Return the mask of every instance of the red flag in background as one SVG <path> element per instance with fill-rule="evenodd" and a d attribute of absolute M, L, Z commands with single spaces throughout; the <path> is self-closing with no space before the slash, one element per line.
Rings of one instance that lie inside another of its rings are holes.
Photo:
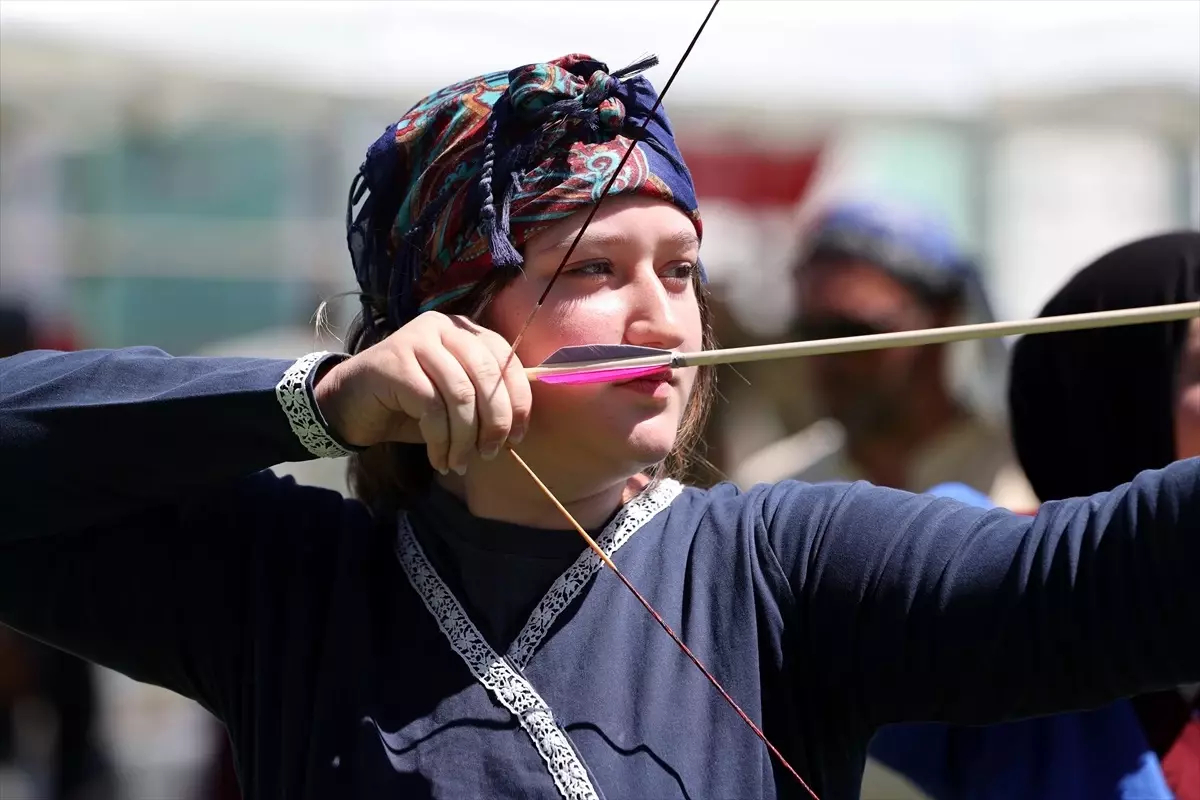
<path fill-rule="evenodd" d="M 683 147 L 684 160 L 691 172 L 699 201 L 724 201 L 754 207 L 796 208 L 814 184 L 823 148 L 821 144 L 786 151 L 759 149 L 731 140 L 717 140 Z"/>

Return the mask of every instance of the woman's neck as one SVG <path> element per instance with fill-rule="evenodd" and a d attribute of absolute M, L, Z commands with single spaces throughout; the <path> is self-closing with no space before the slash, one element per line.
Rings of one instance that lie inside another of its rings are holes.
<path fill-rule="evenodd" d="M 474 460 L 464 476 L 453 474 L 435 477 L 440 486 L 464 502 L 472 516 L 544 529 L 566 529 L 571 527 L 561 512 L 513 459 L 502 452 L 493 462 Z M 603 526 L 622 505 L 645 488 L 650 481 L 644 474 L 627 477 L 614 476 L 606 480 L 585 480 L 584 476 L 563 474 L 562 470 L 539 471 L 537 464 L 531 462 L 530 466 L 578 523 L 586 529 L 592 530 Z"/>

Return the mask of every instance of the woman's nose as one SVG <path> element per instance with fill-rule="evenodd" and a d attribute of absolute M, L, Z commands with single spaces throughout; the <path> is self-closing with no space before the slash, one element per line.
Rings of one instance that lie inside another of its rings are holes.
<path fill-rule="evenodd" d="M 627 343 L 662 349 L 676 349 L 684 343 L 684 333 L 674 299 L 653 269 L 647 269 L 639 273 L 638 278 L 629 285 L 631 301 L 626 336 Z"/>

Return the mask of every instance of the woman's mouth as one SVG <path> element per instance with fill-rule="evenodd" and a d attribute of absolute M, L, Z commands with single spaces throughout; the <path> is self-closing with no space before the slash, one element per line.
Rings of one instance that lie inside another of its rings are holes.
<path fill-rule="evenodd" d="M 673 372 L 669 367 L 657 372 L 614 384 L 618 387 L 657 398 L 666 398 L 670 396 L 673 380 Z"/>

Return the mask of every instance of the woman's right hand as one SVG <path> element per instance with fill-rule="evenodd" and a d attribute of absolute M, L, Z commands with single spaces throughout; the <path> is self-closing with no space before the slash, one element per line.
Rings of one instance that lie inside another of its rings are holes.
<path fill-rule="evenodd" d="M 462 316 L 449 316 L 433 311 L 424 313 L 382 341 L 327 370 L 315 386 L 316 401 L 330 426 L 347 442 L 361 448 L 388 441 L 426 444 L 431 465 L 441 472 L 464 472 L 474 451 L 485 459 L 493 459 L 505 442 L 518 443 L 527 431 L 532 395 L 523 366 L 504 338 Z"/>

